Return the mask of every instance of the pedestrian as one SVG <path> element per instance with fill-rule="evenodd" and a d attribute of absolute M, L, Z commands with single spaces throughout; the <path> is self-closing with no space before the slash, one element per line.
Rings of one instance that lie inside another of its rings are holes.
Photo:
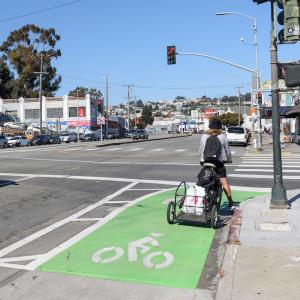
<path fill-rule="evenodd" d="M 216 173 L 219 175 L 222 186 L 228 200 L 228 205 L 230 209 L 235 209 L 240 204 L 237 202 L 233 202 L 231 190 L 227 177 L 226 173 L 226 169 L 223 162 L 232 163 L 231 151 L 229 145 L 226 135 L 222 132 L 222 124 L 219 118 L 213 116 L 209 121 L 209 129 L 202 136 L 200 140 L 200 145 L 199 149 L 200 155 L 200 163 L 202 164 L 205 162 L 204 155 L 206 145 L 208 138 L 212 136 L 216 136 L 220 142 L 220 150 L 218 155 L 215 159 L 214 163 L 216 166 Z"/>

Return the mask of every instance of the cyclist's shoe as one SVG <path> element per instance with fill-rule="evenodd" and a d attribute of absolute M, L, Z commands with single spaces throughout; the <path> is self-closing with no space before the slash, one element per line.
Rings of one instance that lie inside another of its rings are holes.
<path fill-rule="evenodd" d="M 239 208 L 240 205 L 239 202 L 232 201 L 234 202 L 229 203 L 229 209 L 234 210 L 238 208 Z"/>

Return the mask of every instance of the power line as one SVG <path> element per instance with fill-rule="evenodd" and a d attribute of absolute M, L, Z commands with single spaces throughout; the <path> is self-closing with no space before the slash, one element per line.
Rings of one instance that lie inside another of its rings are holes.
<path fill-rule="evenodd" d="M 25 17 L 34 15 L 46 12 L 52 10 L 68 6 L 84 1 L 85 0 L 73 0 L 75 1 L 66 2 L 66 3 L 51 7 L 39 10 L 24 14 L 17 16 L 11 17 L 4 19 L 0 20 L 0 23 L 6 22 L 18 19 Z"/>
<path fill-rule="evenodd" d="M 189 87 L 167 87 L 151 86 L 147 86 L 135 85 L 134 84 L 135 88 L 148 89 L 152 89 L 171 90 L 192 90 L 210 88 L 235 87 L 240 84 L 220 85 L 207 86 Z M 76 80 L 84 81 L 94 83 L 98 83 L 99 85 L 99 81 L 83 78 L 66 75 L 62 75 L 63 78 L 68 78 Z M 110 82 L 110 84 L 108 85 L 113 86 L 126 87 L 129 85 L 127 84 L 119 84 Z M 245 85 L 251 84 L 249 83 L 242 83 Z"/>

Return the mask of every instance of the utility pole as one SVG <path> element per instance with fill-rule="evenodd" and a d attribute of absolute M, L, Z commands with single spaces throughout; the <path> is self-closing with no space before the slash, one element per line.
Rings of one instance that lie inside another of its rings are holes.
<path fill-rule="evenodd" d="M 130 101 L 131 95 L 130 97 L 131 90 L 133 87 L 133 85 L 128 85 L 127 87 L 128 91 L 127 95 L 128 105 L 127 111 L 128 125 L 128 131 L 130 131 Z"/>
<path fill-rule="evenodd" d="M 277 34 L 275 17 L 276 15 L 276 0 L 271 0 L 271 18 L 272 24 L 271 28 L 270 43 L 271 69 L 271 83 L 272 105 L 272 121 L 273 143 L 273 154 L 274 176 L 274 180 L 272 189 L 271 202 L 271 208 L 288 208 L 288 203 L 287 199 L 286 190 L 283 184 L 282 171 L 281 143 L 280 140 L 280 126 L 279 103 L 279 96 L 278 73 L 278 65 L 277 42 Z"/>
<path fill-rule="evenodd" d="M 43 53 L 40 53 L 40 72 L 34 72 L 34 74 L 38 74 L 39 76 L 39 101 L 40 107 L 39 111 L 40 129 L 40 134 L 42 134 L 42 75 L 48 74 L 46 73 L 48 72 L 43 72 Z"/>
<path fill-rule="evenodd" d="M 244 88 L 240 86 L 238 87 L 236 87 L 238 92 L 239 109 L 238 114 L 238 124 L 240 127 L 241 123 L 241 96 L 240 92 L 241 88 Z"/>
<path fill-rule="evenodd" d="M 77 141 L 79 144 L 79 102 L 78 93 L 78 89 L 76 90 L 77 102 Z"/>
<path fill-rule="evenodd" d="M 108 111 L 109 113 L 108 105 L 109 101 L 108 100 L 108 87 L 109 89 L 108 82 L 108 75 L 106 75 L 106 116 L 105 120 L 106 124 L 106 140 L 108 136 Z"/>

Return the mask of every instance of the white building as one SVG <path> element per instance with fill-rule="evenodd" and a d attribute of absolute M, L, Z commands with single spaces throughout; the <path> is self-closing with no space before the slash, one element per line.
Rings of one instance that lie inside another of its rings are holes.
<path fill-rule="evenodd" d="M 97 127 L 97 116 L 98 112 L 97 105 L 97 98 L 88 94 L 83 97 L 78 98 L 66 95 L 61 97 L 42 97 L 42 123 L 43 127 L 53 128 L 57 129 L 57 126 L 63 130 L 69 127 L 79 127 L 84 128 Z M 0 99 L 0 112 L 15 115 L 18 117 L 21 123 L 34 124 L 40 124 L 40 103 L 39 98 L 21 98 L 17 99 Z"/>

